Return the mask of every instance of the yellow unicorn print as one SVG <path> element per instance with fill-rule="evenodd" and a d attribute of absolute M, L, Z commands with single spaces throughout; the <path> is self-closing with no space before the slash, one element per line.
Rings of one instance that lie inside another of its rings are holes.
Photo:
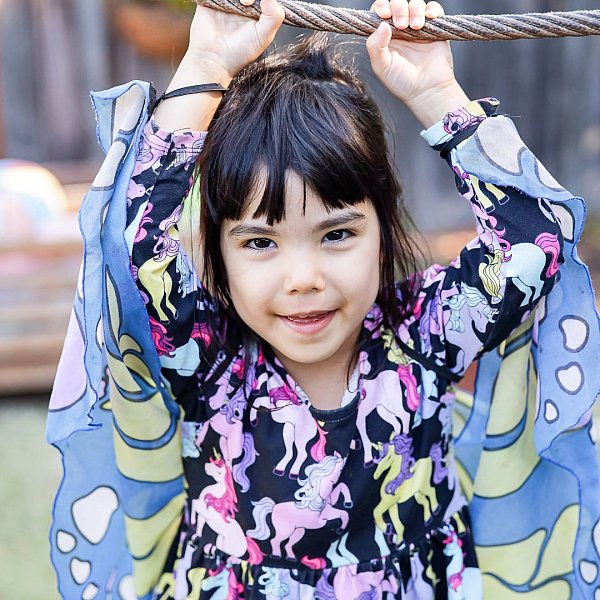
<path fill-rule="evenodd" d="M 387 525 L 383 516 L 388 513 L 398 539 L 402 539 L 404 532 L 404 526 L 400 519 L 398 504 L 414 498 L 423 508 L 424 521 L 428 522 L 439 509 L 439 504 L 434 487 L 431 482 L 434 475 L 434 460 L 430 457 L 415 460 L 411 455 L 412 451 L 411 440 L 407 434 L 399 434 L 392 438 L 390 443 L 380 444 L 380 452 L 385 453 L 379 461 L 374 474 L 374 479 L 379 479 L 387 471 L 381 483 L 381 499 L 374 511 L 374 516 L 377 527 L 386 532 Z"/>

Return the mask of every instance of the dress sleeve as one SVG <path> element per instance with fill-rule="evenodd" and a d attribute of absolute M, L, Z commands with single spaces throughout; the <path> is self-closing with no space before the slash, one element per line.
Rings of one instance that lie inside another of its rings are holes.
<path fill-rule="evenodd" d="M 146 126 L 142 136 L 131 181 L 128 188 L 127 229 L 134 238 L 128 243 L 131 250 L 131 271 L 147 309 L 152 336 L 161 364 L 161 372 L 171 386 L 172 395 L 181 403 L 186 395 L 196 394 L 198 386 L 196 374 L 203 363 L 202 358 L 211 338 L 211 327 L 216 323 L 217 307 L 202 286 L 195 268 L 180 241 L 179 223 L 186 201 L 191 201 L 190 191 L 194 166 L 203 144 L 206 133 L 186 131 L 173 133 L 162 130 L 151 120 Z"/>
<path fill-rule="evenodd" d="M 559 267 L 563 262 L 563 241 L 559 225 L 547 200 L 530 196 L 515 187 L 487 182 L 475 172 L 468 172 L 461 166 L 459 149 L 478 129 L 484 120 L 494 118 L 499 104 L 496 99 L 485 99 L 471 103 L 446 117 L 421 135 L 439 152 L 453 170 L 458 191 L 469 203 L 474 215 L 478 234 L 446 268 L 435 264 L 420 274 L 420 291 L 411 316 L 400 330 L 400 340 L 432 364 L 442 367 L 451 379 L 458 380 L 473 361 L 502 342 L 526 318 L 542 297 L 550 291 L 558 275 Z"/>

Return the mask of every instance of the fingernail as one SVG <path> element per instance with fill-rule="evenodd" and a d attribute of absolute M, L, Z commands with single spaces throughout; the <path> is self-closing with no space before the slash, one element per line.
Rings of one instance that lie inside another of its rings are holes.
<path fill-rule="evenodd" d="M 417 18 L 411 20 L 411 27 L 418 27 L 420 24 L 420 20 Z"/>
<path fill-rule="evenodd" d="M 404 17 L 400 17 L 397 21 L 397 25 L 395 25 L 399 28 L 406 27 L 408 24 L 408 20 Z"/>

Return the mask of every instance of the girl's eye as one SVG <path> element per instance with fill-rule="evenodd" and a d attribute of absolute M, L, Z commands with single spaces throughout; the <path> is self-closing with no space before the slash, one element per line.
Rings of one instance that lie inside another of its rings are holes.
<path fill-rule="evenodd" d="M 256 238 L 246 242 L 243 246 L 255 251 L 263 251 L 268 250 L 274 247 L 274 242 L 267 238 Z"/>
<path fill-rule="evenodd" d="M 345 229 L 341 230 L 335 230 L 328 233 L 323 237 L 326 241 L 334 243 L 343 241 L 355 234 L 353 234 L 350 230 Z"/>

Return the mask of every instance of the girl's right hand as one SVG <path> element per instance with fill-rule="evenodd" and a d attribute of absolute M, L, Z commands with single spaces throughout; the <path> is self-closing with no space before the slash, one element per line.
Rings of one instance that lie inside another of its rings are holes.
<path fill-rule="evenodd" d="M 260 0 L 261 15 L 259 20 L 223 12 L 203 6 L 197 6 L 190 32 L 190 40 L 185 59 L 196 69 L 213 75 L 216 81 L 230 80 L 245 66 L 260 56 L 272 42 L 285 17 L 285 11 L 276 0 Z M 251 6 L 256 0 L 240 0 L 243 5 Z"/>

